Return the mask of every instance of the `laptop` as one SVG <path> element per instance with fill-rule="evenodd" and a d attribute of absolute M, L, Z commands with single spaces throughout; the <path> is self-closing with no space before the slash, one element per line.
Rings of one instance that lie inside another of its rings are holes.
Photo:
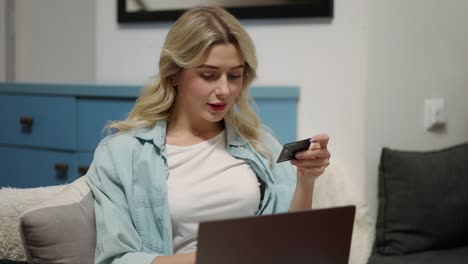
<path fill-rule="evenodd" d="M 310 263 L 331 264 L 348 264 L 355 212 L 355 206 L 346 206 L 321 209 L 314 209 L 298 212 L 261 216 L 203 222 L 199 226 L 196 264 L 202 264 L 300 264 Z"/>

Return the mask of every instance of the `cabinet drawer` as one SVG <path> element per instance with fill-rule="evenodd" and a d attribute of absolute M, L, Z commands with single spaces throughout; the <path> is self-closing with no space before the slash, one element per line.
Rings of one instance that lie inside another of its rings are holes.
<path fill-rule="evenodd" d="M 0 143 L 6 144 L 49 148 L 71 150 L 76 148 L 76 100 L 72 97 L 33 96 L 13 95 L 0 95 L 0 122 L 3 126 L 0 130 Z"/>
<path fill-rule="evenodd" d="M 295 141 L 297 137 L 296 132 L 297 122 L 296 124 L 297 108 L 297 101 L 293 100 L 265 99 L 257 99 L 256 102 L 258 109 L 254 108 L 264 124 L 268 126 L 279 141 L 284 144 L 290 142 Z"/>
<path fill-rule="evenodd" d="M 0 187 L 8 186 L 18 188 L 29 188 L 34 187 L 56 185 L 70 183 L 78 177 L 77 162 L 77 155 L 73 153 L 28 149 L 24 148 L 4 147 L 0 147 Z"/>
<path fill-rule="evenodd" d="M 77 103 L 78 107 L 78 147 L 79 151 L 89 151 L 94 152 L 94 150 L 97 146 L 100 140 L 107 135 L 107 131 L 102 131 L 109 120 L 124 120 L 134 105 L 135 99 L 96 99 L 80 98 Z"/>
<path fill-rule="evenodd" d="M 93 153 L 78 153 L 78 171 L 80 176 L 82 176 L 86 174 L 89 169 L 91 164 L 93 160 Z"/>

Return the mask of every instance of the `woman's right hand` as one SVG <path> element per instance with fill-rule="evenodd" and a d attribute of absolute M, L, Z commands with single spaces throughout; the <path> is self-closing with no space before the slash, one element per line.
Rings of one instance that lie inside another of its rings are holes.
<path fill-rule="evenodd" d="M 153 262 L 153 264 L 195 264 L 196 262 L 196 251 L 188 253 L 174 255 L 168 256 L 160 256 L 156 258 Z"/>

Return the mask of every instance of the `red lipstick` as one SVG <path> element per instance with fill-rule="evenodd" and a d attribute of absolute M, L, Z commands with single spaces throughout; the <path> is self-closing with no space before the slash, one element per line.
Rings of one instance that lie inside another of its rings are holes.
<path fill-rule="evenodd" d="M 227 104 L 222 102 L 220 103 L 212 103 L 214 104 L 208 103 L 208 105 L 213 111 L 218 112 L 225 110 L 225 109 L 227 105 Z"/>

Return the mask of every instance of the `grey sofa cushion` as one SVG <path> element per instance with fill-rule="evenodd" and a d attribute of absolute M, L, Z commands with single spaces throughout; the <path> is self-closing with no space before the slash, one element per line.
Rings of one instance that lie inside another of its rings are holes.
<path fill-rule="evenodd" d="M 419 264 L 464 264 L 468 263 L 468 246 L 456 248 L 440 250 L 423 251 L 425 252 L 412 253 L 405 255 L 394 255 L 392 256 L 375 254 L 370 257 L 368 264 L 400 264 L 404 263 Z"/>
<path fill-rule="evenodd" d="M 397 255 L 433 249 L 443 249 L 468 245 L 468 145 L 467 143 L 442 150 L 422 152 L 398 151 L 384 148 L 382 152 L 379 170 L 379 203 L 375 247 L 374 251 L 378 254 L 387 255 Z"/>
<path fill-rule="evenodd" d="M 57 196 L 43 205 L 24 212 L 20 217 L 20 229 L 26 254 L 29 263 L 94 263 L 94 257 L 96 242 L 96 232 L 94 212 L 94 198 L 88 186 L 82 177 L 64 188 Z"/>

